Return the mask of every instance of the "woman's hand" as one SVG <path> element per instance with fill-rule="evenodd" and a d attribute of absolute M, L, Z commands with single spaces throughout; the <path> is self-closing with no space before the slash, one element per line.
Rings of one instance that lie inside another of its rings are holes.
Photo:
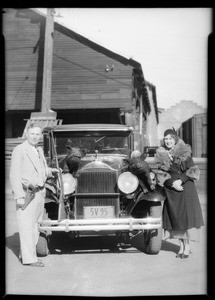
<path fill-rule="evenodd" d="M 175 180 L 172 185 L 172 187 L 178 191 L 183 191 L 183 187 L 182 184 L 181 186 L 182 182 L 179 178 L 178 180 Z"/>
<path fill-rule="evenodd" d="M 178 191 L 183 191 L 183 187 L 181 186 L 174 186 L 174 189 Z"/>

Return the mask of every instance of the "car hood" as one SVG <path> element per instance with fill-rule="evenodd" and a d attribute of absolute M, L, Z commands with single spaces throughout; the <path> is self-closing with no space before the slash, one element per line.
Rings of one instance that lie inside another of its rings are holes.
<path fill-rule="evenodd" d="M 81 162 L 79 172 L 92 169 L 105 169 L 105 168 L 110 170 L 117 171 L 121 169 L 124 164 L 124 159 L 126 159 L 128 157 L 124 155 L 101 155 L 97 156 L 87 156 L 82 159 Z"/>

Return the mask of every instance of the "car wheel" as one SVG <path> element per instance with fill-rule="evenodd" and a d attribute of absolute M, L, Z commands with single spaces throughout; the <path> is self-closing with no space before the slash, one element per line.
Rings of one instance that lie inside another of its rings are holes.
<path fill-rule="evenodd" d="M 142 250 L 148 254 L 158 254 L 161 248 L 162 242 L 162 228 L 158 228 L 160 229 L 156 229 L 148 230 L 144 231 L 144 249 Z M 161 206 L 152 206 L 150 209 L 150 216 L 153 217 L 159 217 L 161 216 L 162 208 Z"/>
<path fill-rule="evenodd" d="M 49 253 L 48 243 L 48 239 L 46 235 L 44 233 L 40 233 L 40 234 L 36 248 L 37 254 L 40 256 L 47 256 Z"/>
<path fill-rule="evenodd" d="M 161 248 L 162 240 L 162 228 L 158 228 L 160 229 L 156 229 L 140 231 L 131 238 L 131 242 L 132 246 L 137 248 L 139 250 L 148 254 L 158 254 Z M 150 217 L 160 217 L 162 212 L 162 206 L 160 205 L 154 205 L 149 207 L 149 213 Z"/>
<path fill-rule="evenodd" d="M 36 249 L 36 253 L 37 251 L 38 256 L 47 256 L 49 254 L 48 239 L 48 235 L 44 234 L 46 233 L 41 232 L 40 233 L 37 244 Z M 48 219 L 48 215 L 46 210 L 44 207 L 43 216 L 43 220 L 47 220 Z"/>

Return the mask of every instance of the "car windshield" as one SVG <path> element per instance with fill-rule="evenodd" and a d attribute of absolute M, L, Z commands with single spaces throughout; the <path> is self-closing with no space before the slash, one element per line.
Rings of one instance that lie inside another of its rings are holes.
<path fill-rule="evenodd" d="M 68 152 L 68 147 L 72 147 L 82 149 L 86 154 L 92 154 L 97 150 L 99 154 L 122 154 L 129 155 L 129 132 L 97 132 L 91 131 L 93 132 L 55 132 L 54 137 L 55 135 L 55 140 L 56 148 L 58 155 L 66 155 Z"/>

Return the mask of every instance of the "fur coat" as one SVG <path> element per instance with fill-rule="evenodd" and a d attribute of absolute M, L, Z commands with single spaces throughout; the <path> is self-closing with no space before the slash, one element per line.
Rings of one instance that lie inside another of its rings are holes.
<path fill-rule="evenodd" d="M 181 165 L 182 167 L 182 172 L 183 170 L 183 162 L 187 161 L 191 156 L 191 147 L 187 144 L 185 144 L 183 140 L 179 139 L 172 151 L 168 151 L 165 146 L 162 146 L 157 149 L 154 161 L 157 165 L 158 166 L 157 179 L 159 186 L 163 186 L 166 180 L 171 178 L 170 174 L 169 174 L 172 168 L 173 164 Z M 186 176 L 193 180 L 198 180 L 200 176 L 200 171 L 198 167 L 194 165 L 190 167 L 190 168 L 186 170 Z"/>

